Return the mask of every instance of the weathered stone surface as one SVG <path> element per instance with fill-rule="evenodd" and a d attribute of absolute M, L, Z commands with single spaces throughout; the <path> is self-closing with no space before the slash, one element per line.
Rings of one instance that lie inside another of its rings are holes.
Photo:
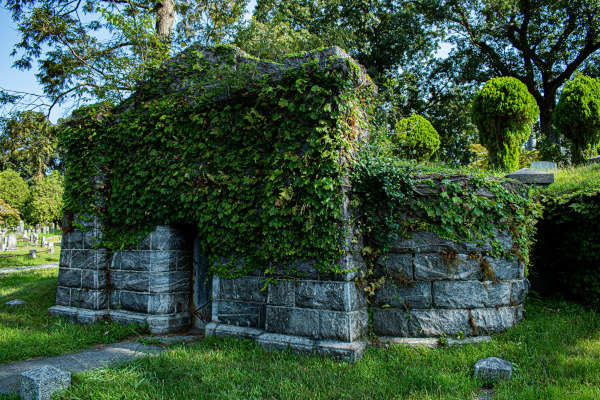
<path fill-rule="evenodd" d="M 191 247 L 191 245 L 187 239 L 183 235 L 167 226 L 158 226 L 156 230 L 152 233 L 151 242 L 151 249 L 154 250 L 164 251 L 165 250 L 185 250 Z"/>
<path fill-rule="evenodd" d="M 58 286 L 57 288 L 56 297 L 56 305 L 61 306 L 65 306 L 69 307 L 71 305 L 70 302 L 70 289 L 68 288 Z M 59 273 L 60 275 L 60 271 L 59 269 Z"/>
<path fill-rule="evenodd" d="M 53 242 L 49 242 L 48 245 L 48 253 L 50 254 L 54 254 L 54 244 Z"/>
<path fill-rule="evenodd" d="M 107 308 L 107 293 L 104 291 L 91 290 L 83 289 L 71 289 L 71 302 L 70 306 L 79 308 L 83 309 L 98 310 Z"/>
<path fill-rule="evenodd" d="M 496 283 L 492 282 L 468 281 L 437 281 L 433 283 L 433 303 L 435 307 L 450 309 L 466 309 L 488 307 L 504 306 L 510 304 L 510 298 L 511 282 L 502 282 Z"/>
<path fill-rule="evenodd" d="M 255 302 L 266 302 L 267 290 L 262 290 L 265 285 L 265 279 L 256 277 L 240 277 L 242 278 L 228 279 L 219 279 L 221 285 L 219 297 L 214 297 L 216 298 L 226 300 L 248 301 Z"/>
<path fill-rule="evenodd" d="M 460 332 L 467 334 L 469 330 L 468 316 L 469 314 L 467 310 L 410 310 L 409 329 L 409 335 L 415 337 L 434 337 L 443 334 L 456 334 Z"/>
<path fill-rule="evenodd" d="M 360 301 L 357 288 L 355 282 L 339 282 L 299 281 L 297 284 L 295 294 L 295 303 L 297 307 L 316 309 L 324 309 L 342 311 L 351 311 L 358 310 L 360 306 Z"/>
<path fill-rule="evenodd" d="M 508 260 L 510 259 L 498 258 L 486 257 L 486 261 L 487 260 L 496 278 L 500 280 L 509 280 L 518 279 L 521 270 L 518 259 Z"/>
<path fill-rule="evenodd" d="M 25 372 L 21 374 L 20 383 L 20 397 L 25 400 L 50 400 L 55 392 L 59 392 L 69 388 L 71 381 L 71 376 L 70 372 L 64 371 L 47 365 L 42 367 Z"/>
<path fill-rule="evenodd" d="M 414 262 L 414 274 L 415 280 L 429 281 L 438 280 L 476 280 L 481 279 L 482 275 L 479 265 L 479 259 L 470 257 L 464 254 L 458 254 L 455 260 L 444 260 L 443 254 L 416 254 Z"/>
<path fill-rule="evenodd" d="M 516 321 L 516 311 L 515 307 L 501 307 L 497 308 L 475 309 L 471 310 L 471 315 L 474 323 L 477 328 L 477 334 L 487 334 L 501 332 L 515 325 Z"/>
<path fill-rule="evenodd" d="M 404 310 L 393 308 L 380 309 L 376 307 L 373 311 L 373 330 L 376 335 L 387 336 L 404 337 L 409 335 L 408 322 L 409 318 L 409 314 Z"/>
<path fill-rule="evenodd" d="M 406 238 L 401 238 L 391 243 L 392 251 L 400 253 L 440 253 L 446 251 L 457 251 L 457 245 L 451 241 L 440 238 L 439 236 L 429 231 L 419 231 L 413 233 L 413 237 L 408 239 Z"/>
<path fill-rule="evenodd" d="M 176 259 L 176 267 L 178 271 L 190 271 L 192 267 L 193 263 L 193 255 L 191 251 L 183 250 L 185 251 L 174 251 Z"/>
<path fill-rule="evenodd" d="M 7 243 L 7 247 L 6 251 L 14 251 L 18 250 L 17 243 L 17 238 L 16 234 L 9 234 L 8 237 Z"/>
<path fill-rule="evenodd" d="M 189 293 L 182 293 L 172 294 L 153 294 L 149 295 L 148 313 L 152 315 L 161 314 L 168 314 L 181 313 L 189 311 Z"/>
<path fill-rule="evenodd" d="M 60 268 L 59 271 L 57 285 L 60 286 L 73 287 L 80 288 L 82 285 L 82 270 L 78 269 Z"/>
<path fill-rule="evenodd" d="M 94 254 L 94 250 L 87 250 L 77 249 L 75 250 L 71 250 L 71 268 L 90 269 L 95 269 L 96 267 L 95 259 Z"/>
<path fill-rule="evenodd" d="M 83 270 L 81 276 L 81 287 L 95 290 L 102 289 L 106 289 L 108 284 L 107 275 L 107 270 Z M 59 283 L 60 281 L 60 276 L 62 269 L 59 269 Z M 74 286 L 72 285 L 64 284 L 64 286 Z"/>
<path fill-rule="evenodd" d="M 393 308 L 414 308 L 419 309 L 430 308 L 432 303 L 431 282 L 414 282 L 407 285 L 398 285 L 390 283 L 385 283 L 381 288 L 377 290 L 372 304 L 377 307 L 385 306 L 389 306 Z"/>
<path fill-rule="evenodd" d="M 517 304 L 521 304 L 524 302 L 527 295 L 530 289 L 530 283 L 528 279 L 524 277 L 524 279 L 512 281 L 511 284 L 511 299 Z"/>
<path fill-rule="evenodd" d="M 319 312 L 315 310 L 273 306 L 267 306 L 265 330 L 268 332 L 300 336 L 312 338 L 317 338 L 319 334 L 318 323 L 319 325 Z"/>
<path fill-rule="evenodd" d="M 9 301 L 4 304 L 10 306 L 15 306 L 22 305 L 26 304 L 26 302 L 19 299 L 16 299 Z"/>
<path fill-rule="evenodd" d="M 413 254 L 400 254 L 390 253 L 385 256 L 380 257 L 377 261 L 377 270 L 381 270 L 382 275 L 394 278 L 404 278 L 408 280 L 413 280 Z"/>
<path fill-rule="evenodd" d="M 276 283 L 269 283 L 268 289 L 267 304 L 272 305 L 291 307 L 295 307 L 295 287 L 296 283 L 293 281 L 280 281 Z"/>
<path fill-rule="evenodd" d="M 168 293 L 189 292 L 190 288 L 190 281 L 191 277 L 189 272 L 186 271 L 182 272 L 170 272 L 154 273 L 150 274 L 150 293 Z"/>
<path fill-rule="evenodd" d="M 122 271 L 117 270 L 111 271 L 110 278 L 110 284 L 113 289 L 118 290 L 122 290 L 138 292 L 149 292 L 150 282 L 150 278 L 149 274 L 145 272 L 129 271 Z"/>
<path fill-rule="evenodd" d="M 79 229 L 75 229 L 71 231 L 63 234 L 62 243 L 64 248 L 70 249 L 74 249 L 79 250 L 84 249 L 83 242 L 83 233 Z"/>
<path fill-rule="evenodd" d="M 482 378 L 490 380 L 507 379 L 511 379 L 513 367 L 511 363 L 505 360 L 495 357 L 490 357 L 488 358 L 482 359 L 477 362 L 474 367 L 474 375 Z"/>
<path fill-rule="evenodd" d="M 218 321 L 222 323 L 233 325 L 260 328 L 264 328 L 265 324 L 265 312 L 266 314 L 265 304 L 260 303 L 256 303 L 232 301 L 222 301 L 215 302 L 213 299 L 213 308 L 218 308 Z"/>
<path fill-rule="evenodd" d="M 557 168 L 557 163 L 553 162 L 545 161 L 532 161 L 530 165 L 531 169 L 543 171 L 556 170 Z"/>
<path fill-rule="evenodd" d="M 113 256 L 113 266 L 118 269 L 130 271 L 146 271 L 150 270 L 151 260 L 151 255 L 154 256 L 155 255 L 148 251 L 123 251 L 118 253 Z"/>
<path fill-rule="evenodd" d="M 336 311 L 321 310 L 319 313 L 319 333 L 318 337 L 321 339 L 334 340 L 349 342 L 356 340 L 366 332 L 367 322 L 368 316 L 366 311 L 340 312 Z"/>
<path fill-rule="evenodd" d="M 435 348 L 440 347 L 440 343 L 439 338 L 419 338 L 397 337 L 390 337 L 382 336 L 377 338 L 378 342 L 385 345 L 403 345 L 411 347 L 424 347 Z M 448 347 L 453 347 L 491 342 L 492 338 L 489 336 L 478 336 L 476 337 L 466 337 L 462 339 L 457 339 L 450 337 L 446 338 Z"/>
<path fill-rule="evenodd" d="M 520 182 L 525 184 L 548 185 L 554 182 L 554 175 L 552 172 L 540 171 L 527 168 L 523 168 L 507 175 L 506 174 L 506 178 L 514 179 Z"/>
<path fill-rule="evenodd" d="M 131 292 L 125 291 L 119 291 L 115 292 L 111 292 L 110 299 L 110 308 L 113 310 L 124 310 L 148 314 L 148 302 L 149 296 L 148 294 Z"/>

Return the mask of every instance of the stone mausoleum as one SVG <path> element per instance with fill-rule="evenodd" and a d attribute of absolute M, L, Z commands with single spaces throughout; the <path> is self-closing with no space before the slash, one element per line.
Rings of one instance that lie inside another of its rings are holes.
<path fill-rule="evenodd" d="M 108 250 L 101 241 L 107 225 L 102 215 L 117 195 L 98 189 L 97 215 L 82 217 L 78 212 L 65 219 L 56 302 L 49 312 L 82 323 L 104 320 L 147 325 L 152 333 L 163 334 L 197 328 L 209 335 L 249 338 L 269 348 L 314 351 L 352 360 L 360 357 L 372 334 L 387 337 L 437 337 L 442 334 L 484 335 L 505 330 L 522 318 L 524 301 L 528 288 L 524 264 L 516 257 L 492 257 L 490 241 L 476 244 L 446 240 L 429 231 L 417 231 L 411 237 L 395 240 L 387 253 L 377 260 L 374 275 L 388 277 L 372 298 L 367 298 L 363 283 L 367 267 L 362 256 L 363 239 L 356 227 L 356 210 L 349 201 L 348 162 L 361 147 L 352 145 L 352 150 L 339 155 L 341 178 L 331 190 L 341 211 L 338 225 L 343 233 L 338 244 L 342 250 L 335 271 L 323 271 L 308 257 L 294 262 L 293 275 L 277 261 L 234 277 L 222 277 L 212 272 L 210 260 L 216 260 L 205 239 L 212 233 L 191 221 L 169 217 L 162 224 L 157 212 L 152 213 L 155 226 L 135 244 Z M 238 50 L 230 50 L 227 59 L 215 49 L 193 47 L 165 64 L 170 72 L 169 65 L 183 64 L 192 53 L 218 70 L 241 71 L 250 64 L 254 74 L 276 86 L 290 73 L 310 66 L 342 78 L 334 96 L 341 98 L 357 90 L 377 91 L 369 78 L 345 52 L 335 47 L 285 59 L 279 64 L 258 61 Z M 118 114 L 145 107 L 162 92 L 183 92 L 187 103 L 210 85 L 194 86 L 194 69 L 190 68 L 189 76 L 179 76 L 174 83 L 150 83 L 160 86 L 159 94 L 134 95 L 117 109 L 116 125 L 126 119 Z M 346 112 L 333 115 L 333 126 L 341 121 L 354 131 L 348 142 L 359 143 L 368 137 L 368 125 L 351 121 Z M 110 177 L 111 168 L 99 167 L 95 179 L 102 182 L 101 187 L 119 187 L 118 176 Z M 217 104 L 235 105 L 242 96 L 238 93 L 221 92 L 210 100 Z M 513 236 L 499 228 L 497 238 L 508 254 L 513 245 Z M 307 117 L 301 128 L 312 132 L 319 127 L 320 120 Z M 216 254 L 234 260 L 244 259 L 244 253 Z M 352 118 L 366 120 L 366 111 L 359 106 Z M 491 192 L 481 191 L 473 194 L 488 199 L 495 196 Z M 304 153 L 318 142 L 308 142 L 299 146 Z M 312 75 L 307 72 L 304 79 L 311 84 Z M 506 190 L 518 190 L 518 184 L 514 183 Z M 197 186 L 217 185 L 211 180 Z M 324 178 L 313 175 L 311 183 Z M 221 84 L 217 74 L 213 85 Z M 210 168 L 210 159 L 201 165 Z M 291 107 L 279 101 L 280 108 Z M 309 115 L 305 110 L 292 112 Z M 140 162 L 132 156 L 131 163 Z"/>

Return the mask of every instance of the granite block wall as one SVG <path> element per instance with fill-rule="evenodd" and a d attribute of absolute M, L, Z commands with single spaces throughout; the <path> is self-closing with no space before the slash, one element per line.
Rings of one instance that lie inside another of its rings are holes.
<path fill-rule="evenodd" d="M 159 226 L 136 246 L 126 250 L 109 254 L 105 249 L 93 247 L 102 236 L 98 220 L 83 223 L 83 229 L 73 229 L 63 235 L 57 290 L 56 306 L 51 308 L 50 312 L 55 315 L 62 315 L 79 322 L 90 322 L 102 319 L 109 319 L 124 323 L 148 324 L 152 333 L 163 333 L 179 331 L 190 328 L 191 318 L 189 313 L 193 256 L 191 240 L 186 234 L 171 226 Z"/>
<path fill-rule="evenodd" d="M 524 276 L 524 265 L 516 259 L 490 257 L 491 243 L 477 245 L 466 243 L 454 243 L 441 238 L 430 232 L 418 232 L 410 239 L 399 240 L 394 243 L 390 252 L 378 260 L 376 274 L 386 277 L 385 283 L 376 293 L 373 300 L 373 330 L 376 335 L 399 337 L 435 337 L 441 334 L 456 334 L 462 331 L 466 335 L 482 335 L 503 331 L 515 325 L 522 317 L 523 302 L 529 289 L 529 282 Z M 500 236 L 502 246 L 507 250 L 512 247 L 512 238 L 508 235 Z"/>

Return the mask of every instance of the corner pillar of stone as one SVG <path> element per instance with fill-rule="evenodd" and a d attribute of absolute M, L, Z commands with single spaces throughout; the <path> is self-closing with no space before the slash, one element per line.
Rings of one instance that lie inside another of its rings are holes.
<path fill-rule="evenodd" d="M 89 323 L 101 320 L 110 320 L 125 324 L 147 325 L 153 334 L 163 334 L 189 329 L 191 325 L 191 316 L 189 310 L 191 281 L 192 249 L 189 237 L 179 230 L 167 225 L 159 226 L 134 248 L 109 254 L 105 248 L 94 248 L 102 236 L 99 220 L 87 221 L 78 219 L 83 229 L 75 229 L 63 235 L 57 287 L 56 306 L 49 308 L 51 315 L 62 316 L 79 323 Z"/>

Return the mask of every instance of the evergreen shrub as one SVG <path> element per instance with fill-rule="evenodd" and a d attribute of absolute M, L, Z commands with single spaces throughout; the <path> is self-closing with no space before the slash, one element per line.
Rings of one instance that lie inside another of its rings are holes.
<path fill-rule="evenodd" d="M 489 80 L 486 84 L 475 96 L 473 100 L 471 113 L 472 119 L 478 130 L 481 144 L 487 148 L 492 166 L 510 172 L 518 169 L 520 149 L 531 133 L 531 127 L 539 113 L 539 109 L 533 97 L 528 91 L 526 86 L 516 78 L 508 77 L 500 77 Z"/>
<path fill-rule="evenodd" d="M 401 157 L 421 161 L 428 160 L 432 154 L 436 152 L 440 146 L 440 138 L 437 132 L 430 122 L 425 118 L 414 113 L 411 117 L 400 120 L 395 126 L 394 133 L 391 137 L 392 142 L 394 145 L 394 152 Z"/>

